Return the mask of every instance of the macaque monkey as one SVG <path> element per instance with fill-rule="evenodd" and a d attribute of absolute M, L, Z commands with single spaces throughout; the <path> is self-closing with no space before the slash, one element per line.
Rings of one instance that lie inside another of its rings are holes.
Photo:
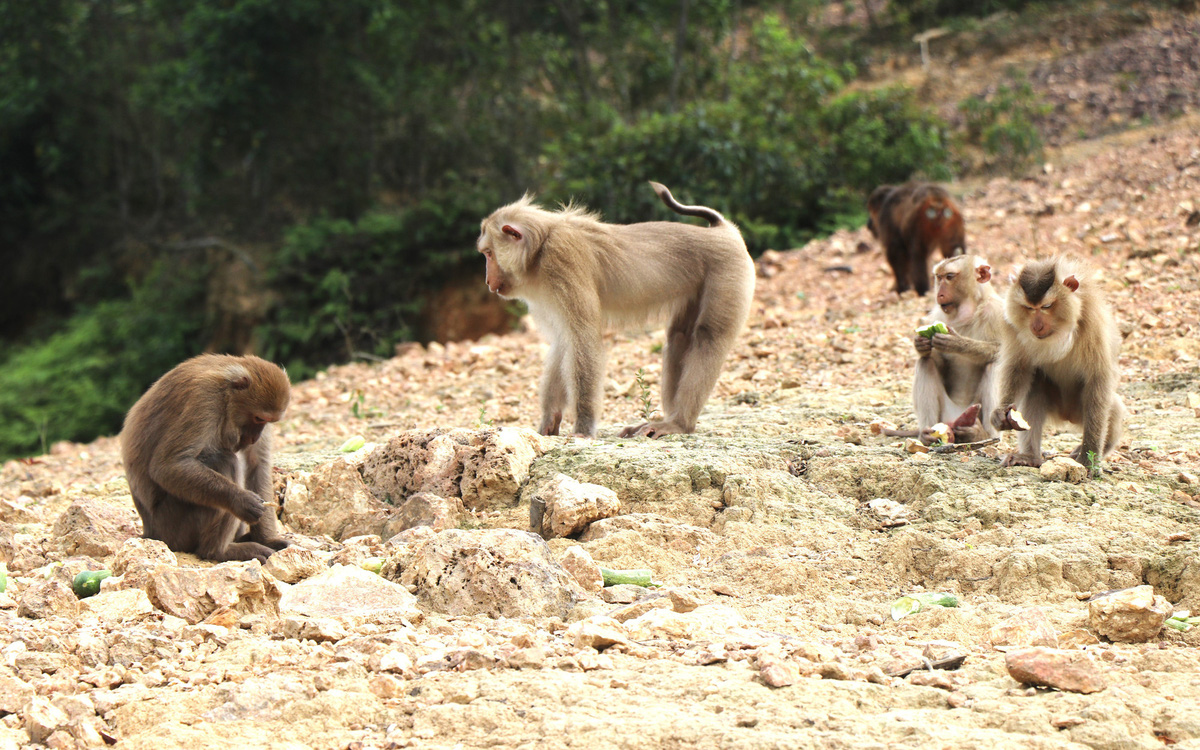
<path fill-rule="evenodd" d="M 1000 400 L 990 419 L 996 429 L 1012 429 L 1018 426 L 1009 410 L 1015 406 L 1029 426 L 1018 438 L 1019 453 L 1006 456 L 1002 465 L 1040 466 L 1043 462 L 1041 443 L 1043 427 L 1049 419 L 1082 425 L 1082 443 L 1069 455 L 1095 473 L 1101 460 L 1114 450 L 1121 437 L 1125 413 L 1123 402 L 1116 392 L 1119 377 L 1118 354 L 1121 338 L 1103 293 L 1092 277 L 1065 258 L 1029 262 L 1021 268 L 1008 292 L 1006 304 L 1007 325 L 1000 352 Z"/>
<path fill-rule="evenodd" d="M 986 420 L 996 406 L 998 389 L 994 365 L 1005 327 L 1003 304 L 991 285 L 991 268 L 984 259 L 973 255 L 950 257 L 935 264 L 932 275 L 936 302 L 923 323 L 944 323 L 951 333 L 937 333 L 931 338 L 914 335 L 914 346 L 918 356 L 913 388 L 913 399 L 921 437 L 926 440 L 929 428 L 938 423 L 952 424 L 954 442 L 973 442 L 997 434 Z M 955 422 L 973 405 L 977 405 L 972 414 L 983 413 L 983 419 Z"/>
<path fill-rule="evenodd" d="M 529 195 L 494 212 L 482 222 L 477 248 L 486 257 L 486 283 L 500 297 L 523 299 L 550 346 L 540 386 L 541 418 L 539 429 L 543 435 L 557 435 L 565 411 L 574 407 L 574 434 L 594 438 L 600 413 L 604 367 L 602 334 L 606 324 L 638 324 L 669 317 L 661 381 L 661 399 L 665 420 L 627 426 L 619 435 L 656 437 L 695 431 L 697 418 L 717 379 L 723 362 L 748 318 L 755 282 L 754 267 L 738 228 L 710 207 L 680 205 L 664 185 L 650 182 L 658 197 L 675 212 L 708 220 L 709 228 L 673 222 L 649 222 L 626 225 L 607 224 L 577 205 L 550 212 L 534 204 Z"/>
<path fill-rule="evenodd" d="M 215 561 L 265 559 L 289 543 L 281 536 L 273 507 L 270 436 L 266 426 L 281 419 L 290 399 L 290 383 L 283 369 L 258 357 L 206 354 L 184 361 L 156 381 L 128 412 L 120 438 L 124 467 L 135 505 L 143 523 L 143 537 L 165 542 L 172 551 L 191 553 Z"/>
<path fill-rule="evenodd" d="M 919 295 L 924 296 L 929 288 L 928 258 L 938 249 L 946 259 L 964 251 L 966 246 L 963 219 L 960 210 L 946 190 L 934 184 L 909 182 L 899 186 L 883 185 L 874 190 L 868 200 L 868 230 L 880 241 L 895 278 L 897 294 L 914 287 Z"/>

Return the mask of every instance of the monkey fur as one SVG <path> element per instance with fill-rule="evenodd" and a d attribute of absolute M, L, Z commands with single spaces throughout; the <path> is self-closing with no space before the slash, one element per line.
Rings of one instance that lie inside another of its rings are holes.
<path fill-rule="evenodd" d="M 680 205 L 664 185 L 650 183 L 662 202 L 678 214 L 706 219 L 708 227 L 661 221 L 623 225 L 602 223 L 597 216 L 573 204 L 551 212 L 533 203 L 529 195 L 494 212 L 482 222 L 477 248 L 486 258 L 486 281 L 491 290 L 503 297 L 523 299 L 550 347 L 540 385 L 541 434 L 558 435 L 563 414 L 574 408 L 574 434 L 594 438 L 599 418 L 604 368 L 603 330 L 609 325 L 633 326 L 669 319 L 661 380 L 662 420 L 625 427 L 620 435 L 656 437 L 674 433 L 691 433 L 729 352 L 748 319 L 755 282 L 754 267 L 738 228 L 711 207 Z"/>
<path fill-rule="evenodd" d="M 1000 352 L 1001 389 L 999 402 L 990 419 L 996 429 L 1013 429 L 1015 425 L 1008 412 L 1011 406 L 1021 411 L 1030 428 L 1018 435 L 1019 452 L 1005 457 L 1004 466 L 1020 465 L 1039 466 L 1043 463 L 1041 444 L 1043 427 L 1052 420 L 1082 425 L 1082 442 L 1069 456 L 1097 473 L 1100 461 L 1111 453 L 1120 442 L 1126 410 L 1116 390 L 1119 379 L 1118 355 L 1121 339 L 1110 308 L 1097 282 L 1081 266 L 1064 257 L 1025 263 L 1008 292 L 1005 311 L 1007 324 Z"/>
<path fill-rule="evenodd" d="M 913 288 L 923 297 L 929 290 L 929 258 L 936 249 L 947 259 L 966 250 L 964 223 L 960 209 L 945 189 L 932 183 L 910 182 L 899 186 L 881 185 L 868 198 L 868 230 L 880 241 L 895 279 L 897 294 Z"/>
<path fill-rule="evenodd" d="M 985 439 L 997 433 L 987 420 L 997 403 L 998 388 L 994 365 L 1005 328 L 1003 303 L 990 282 L 993 277 L 987 261 L 973 254 L 947 258 L 935 265 L 932 274 L 936 302 L 923 323 L 943 322 L 951 333 L 938 333 L 931 338 L 915 335 L 914 346 L 918 355 L 913 390 L 914 406 L 922 435 L 937 423 L 953 424 L 974 404 L 982 415 L 981 421 L 967 420 L 956 425 L 954 438 L 956 442 L 971 442 Z"/>
<path fill-rule="evenodd" d="M 257 357 L 204 354 L 181 363 L 156 381 L 128 412 L 120 437 L 122 457 L 134 503 L 143 523 L 143 537 L 165 542 L 170 549 L 216 561 L 257 559 L 262 563 L 275 551 L 289 545 L 280 533 L 274 511 L 269 424 L 280 420 L 290 399 L 290 384 L 284 370 Z"/>

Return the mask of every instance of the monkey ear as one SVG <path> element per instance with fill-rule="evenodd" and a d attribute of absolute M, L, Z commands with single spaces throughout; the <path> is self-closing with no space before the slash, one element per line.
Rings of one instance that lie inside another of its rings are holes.
<path fill-rule="evenodd" d="M 502 228 L 503 233 L 510 236 L 516 240 L 521 240 L 523 237 L 523 233 L 511 225 L 506 224 Z"/>
<path fill-rule="evenodd" d="M 1076 277 L 1072 275 L 1063 280 L 1063 285 L 1067 287 L 1070 291 L 1074 292 L 1078 289 L 1080 284 Z"/>
<path fill-rule="evenodd" d="M 250 384 L 250 375 L 248 370 L 243 365 L 231 365 L 226 371 L 226 380 L 232 390 L 245 390 L 249 388 Z"/>
<path fill-rule="evenodd" d="M 982 264 L 976 267 L 976 275 L 978 283 L 986 283 L 990 281 L 992 277 L 990 266 L 986 264 Z"/>

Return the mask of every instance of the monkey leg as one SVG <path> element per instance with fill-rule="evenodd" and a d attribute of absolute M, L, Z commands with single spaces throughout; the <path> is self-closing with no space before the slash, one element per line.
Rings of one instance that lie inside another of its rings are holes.
<path fill-rule="evenodd" d="M 569 345 L 570 378 L 568 391 L 575 404 L 574 436 L 596 437 L 598 419 L 601 409 L 601 383 L 604 367 L 604 350 L 597 304 L 594 315 L 584 315 L 577 324 L 580 328 L 573 332 Z"/>
<path fill-rule="evenodd" d="M 684 355 L 689 348 L 698 313 L 697 301 L 691 301 L 672 321 L 667 332 L 667 339 L 664 347 L 663 364 L 660 395 L 663 414 L 671 414 L 674 410 L 679 384 L 683 375 Z"/>
<path fill-rule="evenodd" d="M 250 490 L 262 499 L 265 512 L 257 521 L 249 525 L 248 538 L 276 550 L 283 549 L 290 544 L 281 534 L 276 513 L 276 506 L 271 474 L 270 441 L 269 436 L 264 435 L 263 439 L 239 456 L 244 469 L 246 489 Z"/>
<path fill-rule="evenodd" d="M 930 286 L 930 274 L 928 264 L 929 249 L 922 244 L 918 239 L 914 239 L 909 245 L 907 254 L 908 262 L 907 272 L 918 295 L 924 296 L 928 293 Z"/>
<path fill-rule="evenodd" d="M 906 261 L 907 251 L 905 245 L 897 238 L 893 238 L 888 244 L 886 250 L 886 259 L 893 272 L 896 285 L 895 290 L 899 295 L 911 288 L 908 277 L 908 265 Z"/>
<path fill-rule="evenodd" d="M 945 407 L 949 400 L 938 365 L 933 356 L 919 358 L 916 365 L 913 387 L 914 410 L 917 416 L 918 429 L 923 431 L 942 421 Z"/>
<path fill-rule="evenodd" d="M 694 432 L 697 419 L 715 384 L 725 360 L 749 311 L 749 299 L 741 300 L 718 300 L 713 303 L 707 300 L 701 303 L 694 325 L 685 327 L 686 317 L 672 324 L 673 334 L 668 341 L 669 351 L 664 353 L 670 364 L 664 368 L 674 370 L 679 374 L 673 382 L 674 396 L 665 420 L 627 427 L 620 433 L 622 437 L 640 436 L 657 437 L 669 434 Z"/>
<path fill-rule="evenodd" d="M 244 527 L 239 519 L 227 513 L 206 508 L 206 524 L 200 530 L 199 544 L 194 553 L 203 558 L 218 562 L 256 560 L 264 564 L 275 549 L 254 541 L 234 541 L 234 537 Z"/>
<path fill-rule="evenodd" d="M 564 372 L 565 362 L 565 347 L 557 341 L 552 343 L 545 363 L 539 391 L 541 406 L 541 420 L 538 432 L 543 435 L 558 435 L 564 410 L 568 400 L 567 383 Z"/>

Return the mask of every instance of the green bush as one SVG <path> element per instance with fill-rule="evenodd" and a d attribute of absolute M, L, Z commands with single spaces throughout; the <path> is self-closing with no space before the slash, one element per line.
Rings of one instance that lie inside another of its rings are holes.
<path fill-rule="evenodd" d="M 369 212 L 356 221 L 322 218 L 289 229 L 272 263 L 271 283 L 278 299 L 261 331 L 264 357 L 286 365 L 293 379 L 309 376 L 322 365 L 348 361 L 362 355 L 391 357 L 396 343 L 413 339 L 427 294 L 473 256 L 480 220 L 498 205 L 497 199 L 480 191 L 465 188 L 426 199 L 406 210 Z"/>
<path fill-rule="evenodd" d="M 129 298 L 104 301 L 73 316 L 61 330 L 42 341 L 18 347 L 0 363 L 0 458 L 43 452 L 55 440 L 87 441 L 100 434 L 118 433 L 126 411 L 155 379 L 184 359 L 198 353 L 204 319 L 193 312 L 203 308 L 203 286 L 199 274 L 188 270 L 167 274 L 164 264 L 133 290 Z"/>
<path fill-rule="evenodd" d="M 817 56 L 770 16 L 757 25 L 744 60 L 733 74 L 729 100 L 695 102 L 676 114 L 651 114 L 629 124 L 616 124 L 607 134 L 594 138 L 568 138 L 548 146 L 544 153 L 551 170 L 549 197 L 560 200 L 575 197 L 614 222 L 665 218 L 662 206 L 644 181 L 664 182 L 682 202 L 713 206 L 740 225 L 752 250 L 796 246 L 818 233 L 864 220 L 862 205 L 868 192 L 878 183 L 902 181 L 919 172 L 941 180 L 949 176 L 945 124 L 919 106 L 910 90 L 897 88 L 833 97 L 844 88 L 843 74 Z"/>
<path fill-rule="evenodd" d="M 1041 160 L 1043 153 L 1043 145 L 1036 121 L 1051 112 L 1051 106 L 1043 102 L 1026 79 L 1020 77 L 1011 84 L 1000 84 L 990 95 L 969 97 L 960 103 L 959 108 L 966 120 L 964 140 L 967 144 L 981 148 L 986 155 L 986 165 L 995 169 L 1011 171 Z"/>

